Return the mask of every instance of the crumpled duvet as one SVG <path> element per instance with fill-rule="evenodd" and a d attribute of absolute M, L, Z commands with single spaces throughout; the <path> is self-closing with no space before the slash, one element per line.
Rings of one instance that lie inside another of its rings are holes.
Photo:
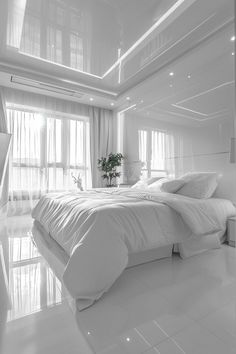
<path fill-rule="evenodd" d="M 220 199 L 194 199 L 170 193 L 158 193 L 129 189 L 116 190 L 95 190 L 83 192 L 69 192 L 48 194 L 42 197 L 31 214 L 44 228 L 47 232 L 65 251 L 68 255 L 69 259 L 63 275 L 65 285 L 72 296 L 77 299 L 77 307 L 81 310 L 89 306 L 107 291 L 127 266 L 129 253 L 155 248 L 185 241 L 196 235 L 201 236 L 225 230 L 227 218 L 235 215 L 235 209 L 231 201 Z"/>

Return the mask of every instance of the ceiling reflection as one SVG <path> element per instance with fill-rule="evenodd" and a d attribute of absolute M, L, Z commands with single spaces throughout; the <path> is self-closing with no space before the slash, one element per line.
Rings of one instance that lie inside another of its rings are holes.
<path fill-rule="evenodd" d="M 176 3 L 182 4 L 185 0 L 148 0 L 144 1 L 140 0 L 119 1 L 111 0 L 69 0 L 65 1 L 61 0 L 9 0 L 8 5 L 7 46 L 15 49 L 21 53 L 39 58 L 99 77 L 103 77 L 115 64 L 136 42 L 145 33 L 156 23 L 161 19 L 168 9 Z"/>

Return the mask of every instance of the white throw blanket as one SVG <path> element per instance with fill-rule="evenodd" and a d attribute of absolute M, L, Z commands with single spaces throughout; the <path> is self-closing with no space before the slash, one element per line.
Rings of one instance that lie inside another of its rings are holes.
<path fill-rule="evenodd" d="M 218 199 L 197 200 L 169 193 L 157 193 L 127 189 L 113 190 L 96 190 L 84 192 L 69 192 L 57 194 L 48 194 L 41 199 L 33 211 L 32 215 L 57 242 L 66 252 L 70 257 L 63 276 L 64 282 L 68 290 L 74 298 L 78 299 L 78 308 L 82 309 L 89 306 L 106 292 L 127 266 L 129 253 L 150 249 L 188 240 L 192 236 L 209 234 L 221 230 L 225 230 L 227 218 L 235 214 L 235 209 L 230 201 Z"/>

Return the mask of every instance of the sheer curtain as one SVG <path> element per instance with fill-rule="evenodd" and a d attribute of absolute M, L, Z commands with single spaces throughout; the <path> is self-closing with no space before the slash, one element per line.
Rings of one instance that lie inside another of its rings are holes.
<path fill-rule="evenodd" d="M 103 186 L 100 172 L 97 167 L 97 160 L 103 156 L 107 156 L 109 153 L 114 152 L 114 121 L 113 112 L 110 110 L 92 107 L 90 109 L 90 134 L 91 138 L 90 141 L 91 161 L 92 183 L 93 187 L 101 187 Z"/>
<path fill-rule="evenodd" d="M 24 213 L 30 211 L 38 199 L 46 192 L 70 190 L 77 188 L 73 181 L 72 174 L 76 177 L 80 175 L 82 182 L 84 188 L 91 188 L 90 147 L 89 111 L 88 107 L 71 102 L 63 101 L 44 96 L 6 90 L 7 110 L 7 123 L 9 131 L 13 134 L 12 147 L 10 158 L 9 193 L 9 214 L 15 214 Z"/>
<path fill-rule="evenodd" d="M 6 214 L 7 205 L 8 199 L 8 180 L 9 171 L 8 167 L 7 167 L 2 190 L 2 194 L 0 197 L 0 217 Z M 8 133 L 7 122 L 5 106 L 5 102 L 3 89 L 0 86 L 0 132 L 4 133 Z"/>

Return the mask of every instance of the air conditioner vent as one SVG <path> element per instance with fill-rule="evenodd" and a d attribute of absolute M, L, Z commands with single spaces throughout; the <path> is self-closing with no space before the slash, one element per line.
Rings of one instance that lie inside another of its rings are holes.
<path fill-rule="evenodd" d="M 75 90 L 74 90 L 63 88 L 62 87 L 49 84 L 38 81 L 25 78 L 17 76 L 11 76 L 11 82 L 14 83 L 26 86 L 28 87 L 37 88 L 41 90 L 50 92 L 54 93 L 58 93 L 63 95 L 68 96 L 79 98 L 82 98 L 85 94 Z"/>

